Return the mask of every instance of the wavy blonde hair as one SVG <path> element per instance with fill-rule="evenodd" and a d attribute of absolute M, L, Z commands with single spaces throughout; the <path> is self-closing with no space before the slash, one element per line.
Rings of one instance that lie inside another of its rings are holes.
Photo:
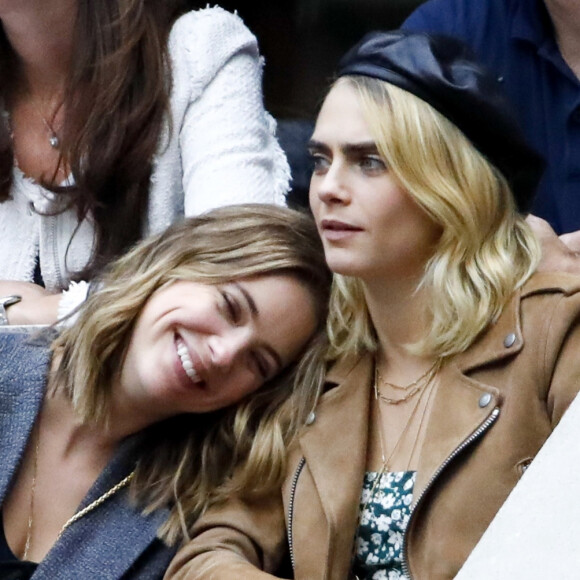
<path fill-rule="evenodd" d="M 301 212 L 274 206 L 254 204 L 218 209 L 196 218 L 186 220 L 163 233 L 140 243 L 129 253 L 112 264 L 102 279 L 99 290 L 90 296 L 80 312 L 79 320 L 53 342 L 53 351 L 61 359 L 51 379 L 54 388 L 65 388 L 83 421 L 106 425 L 113 382 L 124 360 L 134 325 L 146 302 L 156 290 L 179 279 L 214 284 L 250 277 L 283 274 L 295 277 L 308 289 L 312 297 L 318 324 L 315 334 L 304 348 L 300 362 L 292 365 L 237 405 L 207 414 L 177 416 L 147 428 L 132 487 L 132 495 L 148 511 L 167 506 L 171 508 L 170 516 L 160 531 L 161 538 L 171 544 L 186 538 L 197 516 L 211 503 L 224 498 L 233 490 L 249 494 L 261 492 L 279 482 L 284 472 L 285 446 L 314 406 L 323 375 L 320 362 L 325 343 L 323 328 L 326 318 L 331 276 L 325 264 L 323 250 L 311 217 Z"/>
<path fill-rule="evenodd" d="M 425 290 L 428 328 L 422 341 L 410 346 L 411 350 L 443 359 L 464 351 L 491 322 L 497 319 L 509 298 L 534 272 L 540 257 L 539 245 L 531 230 L 517 210 L 509 185 L 500 171 L 483 156 L 454 124 L 428 104 L 412 94 L 378 79 L 360 76 L 346 76 L 338 79 L 335 84 L 347 84 L 357 92 L 365 118 L 391 174 L 415 201 L 442 229 L 442 234 L 417 289 Z M 334 275 L 328 326 L 333 358 L 351 352 L 372 351 L 376 350 L 376 339 L 365 301 L 361 282 L 356 278 Z"/>

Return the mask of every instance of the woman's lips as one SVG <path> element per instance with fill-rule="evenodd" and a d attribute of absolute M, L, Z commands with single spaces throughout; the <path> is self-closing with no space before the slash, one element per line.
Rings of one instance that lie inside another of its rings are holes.
<path fill-rule="evenodd" d="M 326 239 L 330 241 L 337 241 L 342 240 L 362 231 L 362 228 L 353 225 L 342 221 L 325 219 L 320 222 L 321 235 Z"/>

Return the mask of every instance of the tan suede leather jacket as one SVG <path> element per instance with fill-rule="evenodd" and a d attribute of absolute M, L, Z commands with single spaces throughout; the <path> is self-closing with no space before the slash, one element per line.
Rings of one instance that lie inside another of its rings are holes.
<path fill-rule="evenodd" d="M 404 564 L 410 578 L 424 580 L 447 580 L 454 577 L 531 460 L 553 430 L 580 387 L 580 277 L 562 274 L 537 274 L 514 297 L 501 316 L 465 353 L 459 355 L 441 371 L 417 472 L 412 510 L 404 542 Z M 270 579 L 285 552 L 290 552 L 296 580 L 345 580 L 349 576 L 366 455 L 372 361 L 369 356 L 335 366 L 328 375 L 329 388 L 322 397 L 314 416 L 290 451 L 287 476 L 282 491 L 253 504 L 235 498 L 221 507 L 212 508 L 198 523 L 195 538 L 179 551 L 165 578 L 174 579 Z"/>

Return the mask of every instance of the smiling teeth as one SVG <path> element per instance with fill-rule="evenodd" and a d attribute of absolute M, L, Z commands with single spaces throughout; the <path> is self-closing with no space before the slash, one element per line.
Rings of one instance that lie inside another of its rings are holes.
<path fill-rule="evenodd" d="M 185 345 L 181 341 L 177 347 L 177 353 L 181 361 L 182 366 L 186 373 L 189 378 L 194 382 L 200 382 L 200 378 L 195 370 L 187 349 Z"/>

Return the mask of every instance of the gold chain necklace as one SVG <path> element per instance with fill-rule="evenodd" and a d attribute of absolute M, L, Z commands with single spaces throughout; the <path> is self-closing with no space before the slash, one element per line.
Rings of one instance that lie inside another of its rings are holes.
<path fill-rule="evenodd" d="M 135 475 L 135 471 L 132 472 L 84 508 L 76 513 L 64 523 L 56 539 L 57 542 L 67 528 L 90 512 L 97 508 L 112 496 L 124 487 L 129 484 Z M 40 436 L 40 428 L 38 425 L 38 433 L 34 451 L 33 472 L 31 488 L 30 503 L 27 532 L 24 552 L 21 560 L 26 562 L 32 540 L 33 525 L 34 503 L 38 467 L 38 463 Z"/>
<path fill-rule="evenodd" d="M 420 405 L 421 397 L 419 397 L 416 402 L 399 436 L 396 441 L 394 447 L 387 458 L 385 454 L 385 446 L 383 436 L 383 417 L 380 402 L 377 407 L 379 438 L 381 453 L 381 468 L 376 477 L 367 500 L 361 511 L 361 515 L 365 511 L 374 495 L 376 488 L 380 483 L 387 470 L 389 464 L 405 437 Z M 382 399 L 377 388 L 376 371 L 375 372 L 375 380 L 374 384 L 375 400 Z M 435 373 L 432 373 L 427 384 L 431 383 Z M 428 371 L 431 372 L 435 369 L 435 365 Z M 426 409 L 424 409 L 424 413 L 420 423 L 422 423 Z M 378 367 L 375 364 L 375 369 Z"/>
<path fill-rule="evenodd" d="M 385 381 L 380 375 L 378 368 L 378 363 L 375 367 L 375 378 L 374 385 L 375 399 L 379 399 L 390 405 L 396 405 L 407 401 L 429 384 L 437 373 L 439 368 L 438 361 L 437 359 L 428 370 L 422 375 L 419 378 L 405 386 L 396 385 L 396 384 Z M 386 386 L 388 386 L 407 391 L 401 398 L 394 398 L 388 397 L 381 392 L 378 386 L 379 381 Z"/>
<path fill-rule="evenodd" d="M 375 369 L 375 379 L 384 385 L 400 390 L 407 390 L 416 385 L 425 379 L 434 369 L 438 365 L 438 360 L 435 360 L 433 363 L 422 375 L 412 382 L 406 385 L 400 385 L 393 383 L 384 380 L 380 373 L 378 363 L 376 364 Z"/>
<path fill-rule="evenodd" d="M 384 420 L 380 403 L 377 405 L 379 436 L 379 440 L 381 452 L 381 468 L 372 486 L 369 498 L 363 507 L 362 514 L 368 505 L 369 501 L 373 498 L 376 487 L 380 482 L 387 469 L 389 464 L 405 437 L 421 403 L 422 397 L 427 390 L 426 388 L 416 402 L 402 430 L 391 452 L 387 458 L 385 455 L 385 447 L 382 427 Z M 436 361 L 428 371 L 422 378 L 427 378 L 425 387 L 433 383 L 433 380 L 439 369 L 439 361 Z M 431 396 L 433 390 L 429 390 L 429 395 L 419 423 L 419 432 L 422 428 L 423 424 Z M 375 380 L 374 384 L 375 400 L 379 399 L 384 400 L 378 390 L 375 371 Z M 407 469 L 415 451 L 417 441 L 415 440 Z"/>
<path fill-rule="evenodd" d="M 407 466 L 407 472 L 415 452 L 418 438 L 423 427 L 424 420 L 429 406 L 433 390 L 425 388 L 423 392 L 416 402 L 391 452 L 387 458 L 385 455 L 385 449 L 382 426 L 383 422 L 383 417 L 380 402 L 377 406 L 379 436 L 379 440 L 381 452 L 381 467 L 374 481 L 367 499 L 359 513 L 359 518 L 357 529 L 360 525 L 361 519 L 369 504 L 374 497 L 377 487 L 381 482 L 383 477 L 387 471 L 391 460 L 395 454 L 406 435 L 419 407 L 420 407 L 422 398 L 427 391 L 428 393 L 427 399 L 419 423 L 418 432 L 413 445 Z M 409 386 L 416 383 L 422 379 L 428 378 L 424 386 L 431 385 L 440 367 L 440 362 L 438 359 L 427 372 Z M 380 376 L 377 369 L 378 365 L 375 362 L 375 378 L 373 387 L 375 394 L 375 400 L 380 399 L 385 401 L 385 397 L 381 396 L 377 386 L 377 380 Z M 356 580 L 361 580 L 358 575 L 354 575 Z M 356 555 L 353 553 L 353 562 Z"/>

